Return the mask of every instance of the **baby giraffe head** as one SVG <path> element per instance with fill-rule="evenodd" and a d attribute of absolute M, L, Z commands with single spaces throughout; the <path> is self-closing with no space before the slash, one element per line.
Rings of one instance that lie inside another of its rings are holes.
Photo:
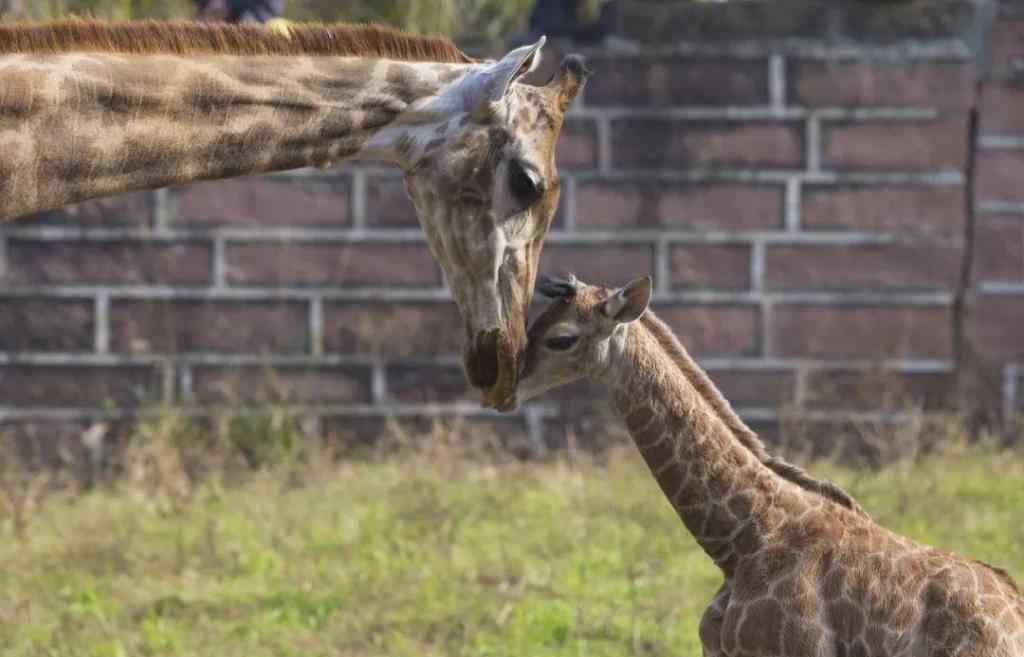
<path fill-rule="evenodd" d="M 503 411 L 515 408 L 519 403 L 551 389 L 582 378 L 597 378 L 609 365 L 616 349 L 624 339 L 631 323 L 639 319 L 647 309 L 652 295 L 652 282 L 649 276 L 638 278 L 621 288 L 613 289 L 584 284 L 571 275 L 566 281 L 542 276 L 536 287 L 537 293 L 554 300 L 534 322 L 528 332 L 528 345 L 515 396 Z"/>

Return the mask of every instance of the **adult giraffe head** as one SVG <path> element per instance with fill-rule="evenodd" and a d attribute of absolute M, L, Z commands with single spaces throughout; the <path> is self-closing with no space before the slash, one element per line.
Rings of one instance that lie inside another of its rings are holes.
<path fill-rule="evenodd" d="M 544 38 L 463 76 L 437 99 L 452 117 L 414 151 L 405 172 L 407 187 L 433 252 L 444 272 L 465 324 L 464 367 L 470 383 L 484 392 L 484 404 L 497 406 L 514 393 L 526 340 L 526 321 L 542 245 L 558 206 L 560 184 L 555 159 L 555 148 L 566 111 L 589 74 L 580 57 L 568 55 L 548 82 L 536 87 L 519 81 L 539 64 Z"/>

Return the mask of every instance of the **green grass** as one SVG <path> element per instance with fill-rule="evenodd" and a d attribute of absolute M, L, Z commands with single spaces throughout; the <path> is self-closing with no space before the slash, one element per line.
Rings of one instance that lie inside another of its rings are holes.
<path fill-rule="evenodd" d="M 0 529 L 0 650 L 6 655 L 103 656 L 136 655 L 388 655 L 699 655 L 696 624 L 721 578 L 672 513 L 632 449 L 613 450 L 604 463 L 483 464 L 431 454 L 317 466 L 284 465 L 227 485 L 214 475 L 182 497 L 124 482 L 94 493 L 49 497 L 31 515 L 23 538 L 17 540 L 8 521 Z M 845 484 L 880 522 L 917 539 L 1007 567 L 1019 579 L 1024 579 L 1024 453 L 958 449 L 953 453 L 872 472 L 819 464 L 813 469 Z"/>

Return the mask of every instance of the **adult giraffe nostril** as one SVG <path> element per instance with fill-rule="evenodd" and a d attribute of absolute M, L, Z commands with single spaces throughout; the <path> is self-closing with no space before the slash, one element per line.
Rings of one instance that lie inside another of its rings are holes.
<path fill-rule="evenodd" d="M 468 378 L 473 386 L 480 389 L 487 389 L 492 387 L 497 383 L 499 374 L 499 361 L 498 346 L 499 332 L 497 328 L 478 332 L 468 351 L 465 364 Z"/>

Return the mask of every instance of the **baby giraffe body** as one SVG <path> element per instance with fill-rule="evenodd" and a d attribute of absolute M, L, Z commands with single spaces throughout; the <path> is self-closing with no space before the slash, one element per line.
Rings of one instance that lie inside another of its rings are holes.
<path fill-rule="evenodd" d="M 829 482 L 815 480 L 802 470 L 768 454 L 757 436 L 744 424 L 663 322 L 647 310 L 651 280 L 645 277 L 615 291 L 575 282 L 543 280 L 537 289 L 557 299 L 530 328 L 525 370 L 519 384 L 519 400 L 585 376 L 610 386 L 616 408 L 665 495 L 696 540 L 721 569 L 725 581 L 704 614 L 698 631 L 707 657 L 1001 657 L 1024 656 L 1024 601 L 1008 574 L 991 566 L 917 543 L 879 526 L 844 492 Z"/>

